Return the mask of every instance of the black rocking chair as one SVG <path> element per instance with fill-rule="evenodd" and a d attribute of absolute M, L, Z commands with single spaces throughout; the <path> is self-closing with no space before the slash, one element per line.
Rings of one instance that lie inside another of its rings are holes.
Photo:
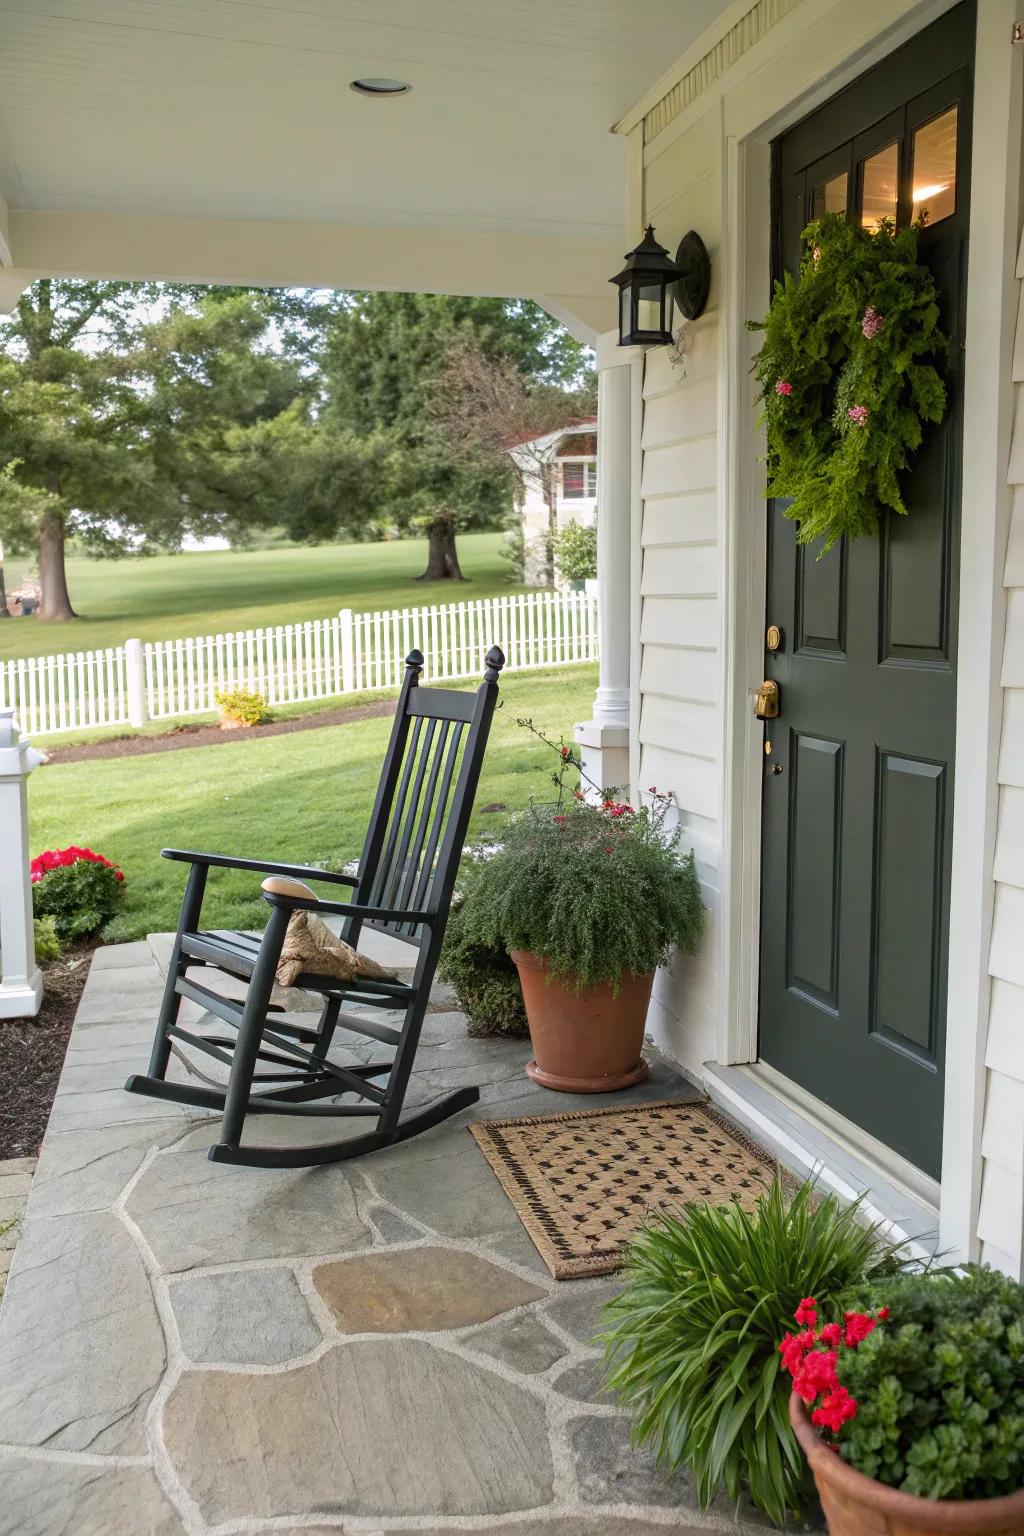
<path fill-rule="evenodd" d="M 305 867 L 172 849 L 162 855 L 191 865 L 147 1075 L 130 1076 L 127 1091 L 223 1111 L 220 1141 L 208 1153 L 212 1161 L 263 1167 L 302 1167 L 348 1159 L 406 1139 L 432 1127 L 479 1100 L 477 1087 L 463 1087 L 400 1118 L 439 954 L 497 696 L 504 654 L 495 646 L 487 654 L 484 681 L 474 695 L 419 685 L 423 654 L 410 652 L 357 878 Z M 411 940 L 416 960 L 411 983 L 361 978 L 348 981 L 303 972 L 294 984 L 325 999 L 315 1030 L 284 1020 L 271 997 L 289 918 L 301 909 L 344 917 L 342 936 L 354 947 L 364 926 Z M 209 871 L 216 866 L 353 886 L 352 901 L 322 900 L 291 893 L 263 892 L 271 911 L 263 936 L 201 930 L 200 915 Z M 374 1130 L 341 1141 L 302 1147 L 241 1146 L 243 1126 L 249 1113 L 377 1118 Z M 343 1066 L 330 1063 L 327 1055 L 338 1027 L 395 1048 L 391 1060 Z M 238 1032 L 225 1038 L 188 1032 L 177 1023 L 181 997 L 196 1002 Z M 188 979 L 196 966 L 209 966 L 247 983 L 242 1003 Z M 179 1042 L 213 1057 L 230 1069 L 225 1087 L 198 1073 L 180 1049 Z M 166 1081 L 172 1049 L 205 1085 Z M 370 1008 L 405 1012 L 400 1029 L 373 1018 Z M 340 1012 L 345 1000 L 361 1005 L 359 1012 Z M 357 1102 L 339 1102 L 352 1093 Z"/>

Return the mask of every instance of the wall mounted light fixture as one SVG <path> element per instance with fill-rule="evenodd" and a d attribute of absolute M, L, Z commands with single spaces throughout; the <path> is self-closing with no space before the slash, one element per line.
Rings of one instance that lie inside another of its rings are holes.
<path fill-rule="evenodd" d="M 626 256 L 624 269 L 611 280 L 619 289 L 619 345 L 665 345 L 673 340 L 673 307 L 677 308 L 683 318 L 693 320 L 702 312 L 707 302 L 710 278 L 710 265 L 706 249 L 697 233 L 691 230 L 680 243 L 675 260 L 655 238 L 653 226 L 648 225 L 643 241 Z"/>

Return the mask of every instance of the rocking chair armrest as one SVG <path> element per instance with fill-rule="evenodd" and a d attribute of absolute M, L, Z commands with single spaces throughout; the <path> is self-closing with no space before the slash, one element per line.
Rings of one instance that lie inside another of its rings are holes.
<path fill-rule="evenodd" d="M 263 891 L 263 899 L 273 906 L 286 908 L 290 910 L 309 910 L 317 913 L 353 917 L 370 920 L 431 926 L 437 921 L 437 914 L 429 911 L 390 908 L 349 902 L 304 899 L 298 896 L 284 895 Z"/>
<path fill-rule="evenodd" d="M 359 884 L 358 878 L 335 872 L 288 864 L 187 850 L 164 848 L 161 852 L 162 857 L 178 861 L 209 866 L 248 870 L 269 874 L 276 874 L 346 885 L 356 889 Z"/>

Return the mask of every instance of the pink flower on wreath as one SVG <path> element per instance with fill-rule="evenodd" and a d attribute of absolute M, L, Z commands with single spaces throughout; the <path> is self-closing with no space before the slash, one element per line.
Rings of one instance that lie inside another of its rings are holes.
<path fill-rule="evenodd" d="M 789 381 L 780 379 L 775 383 L 775 392 L 777 396 L 790 397 L 794 388 Z"/>
<path fill-rule="evenodd" d="M 862 335 L 869 340 L 873 340 L 882 332 L 885 323 L 884 318 L 873 305 L 869 305 L 864 312 L 861 323 Z"/>
<path fill-rule="evenodd" d="M 847 416 L 857 427 L 862 428 L 866 427 L 869 419 L 870 413 L 869 408 L 863 405 L 856 405 L 848 409 Z"/>

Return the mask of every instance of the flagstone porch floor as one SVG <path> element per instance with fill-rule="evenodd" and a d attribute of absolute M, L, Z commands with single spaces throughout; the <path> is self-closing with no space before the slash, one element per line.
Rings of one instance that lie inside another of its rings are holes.
<path fill-rule="evenodd" d="M 465 1125 L 473 1118 L 586 1107 L 534 1087 L 524 1075 L 525 1043 L 467 1040 L 464 1020 L 439 992 L 420 1047 L 418 1092 L 472 1080 L 483 1087 L 475 1110 L 407 1144 L 346 1165 L 271 1173 L 211 1164 L 205 1156 L 214 1131 L 210 1116 L 123 1093 L 125 1074 L 144 1065 L 162 986 L 153 946 L 140 942 L 98 950 L 80 1007 L 0 1315 L 0 1533 L 9 1536 L 173 1536 L 301 1530 L 315 1536 L 414 1531 L 427 1536 L 494 1530 L 517 1536 L 655 1536 L 667 1529 L 748 1529 L 759 1523 L 724 1503 L 700 1514 L 685 1477 L 664 1478 L 646 1452 L 630 1448 L 627 1419 L 602 1393 L 593 1336 L 615 1280 L 552 1282 Z M 684 1096 L 693 1090 L 661 1062 L 633 1097 Z M 308 1136 L 310 1122 L 266 1121 L 279 1137 Z"/>

